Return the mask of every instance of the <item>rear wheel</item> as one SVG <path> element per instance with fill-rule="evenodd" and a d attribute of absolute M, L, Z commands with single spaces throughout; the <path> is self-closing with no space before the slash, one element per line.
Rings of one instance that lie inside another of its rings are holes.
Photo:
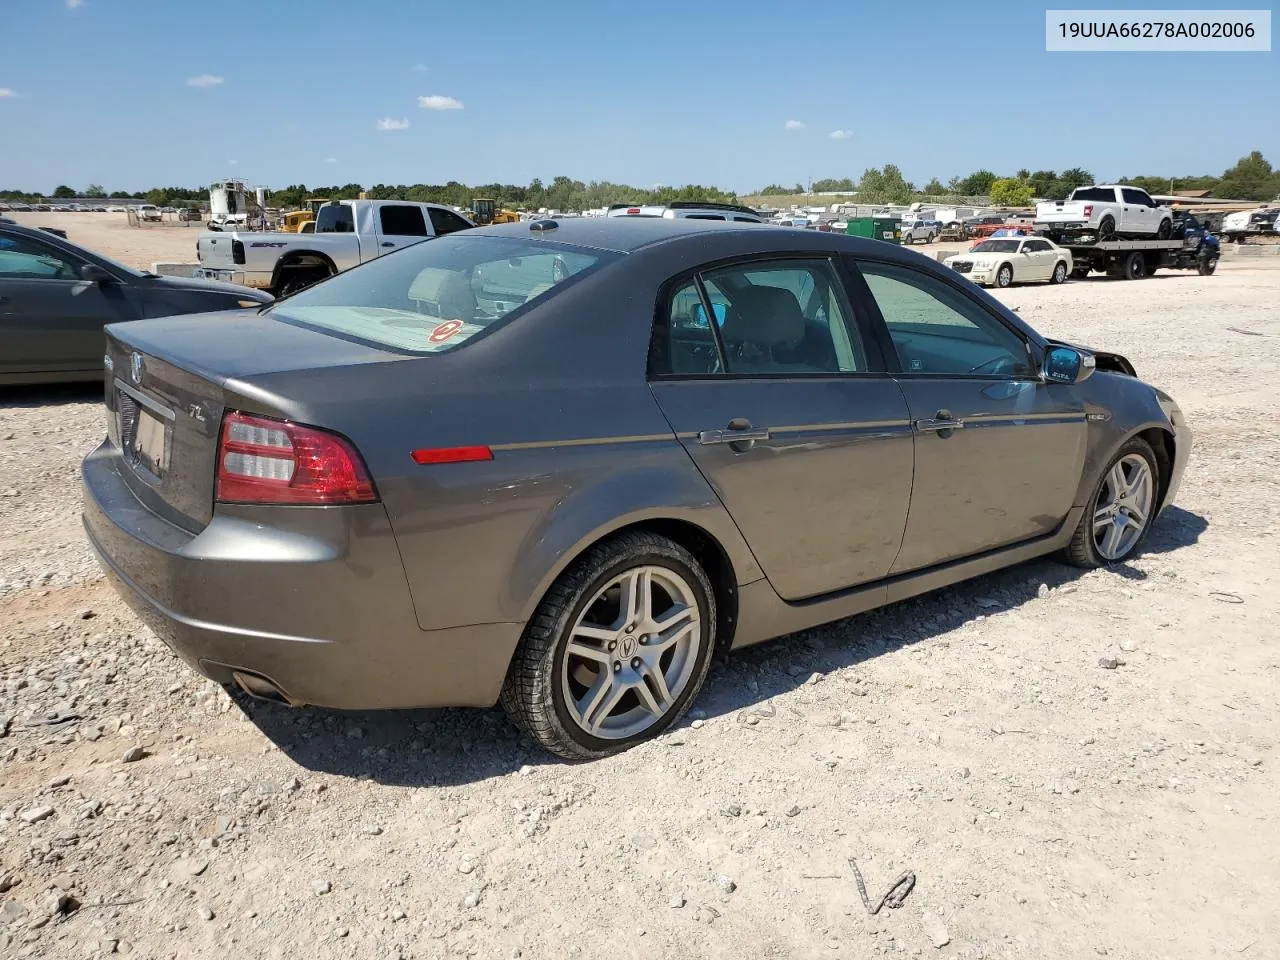
<path fill-rule="evenodd" d="M 529 622 L 507 674 L 501 697 L 502 706 L 514 723 L 547 750 L 566 759 L 593 759 L 616 753 L 661 733 L 679 719 L 699 692 L 709 667 L 715 636 L 715 596 L 706 574 L 693 556 L 676 543 L 650 532 L 631 532 L 600 543 L 572 564 L 550 589 Z"/>
<path fill-rule="evenodd" d="M 1123 562 L 1135 555 L 1147 538 L 1157 507 L 1159 478 L 1157 461 L 1150 445 L 1140 438 L 1134 438 L 1121 447 L 1101 477 L 1066 551 L 1066 559 L 1075 566 L 1092 568 Z"/>
<path fill-rule="evenodd" d="M 996 278 L 996 285 L 1001 288 L 1006 288 L 1012 285 L 1013 279 L 1013 268 L 1008 264 L 1004 264 L 999 268 Z"/>
<path fill-rule="evenodd" d="M 1212 275 L 1216 270 L 1218 259 L 1216 256 L 1208 255 L 1210 256 L 1201 256 L 1198 261 L 1197 267 L 1197 271 L 1201 276 Z"/>
<path fill-rule="evenodd" d="M 1049 282 L 1055 284 L 1061 284 L 1065 282 L 1067 275 L 1066 263 L 1060 260 L 1055 266 Z"/>
<path fill-rule="evenodd" d="M 1138 251 L 1133 251 L 1126 259 L 1124 263 L 1123 274 L 1125 279 L 1132 280 L 1138 280 L 1144 278 L 1147 274 L 1145 258 L 1142 253 Z"/>
<path fill-rule="evenodd" d="M 1161 240 L 1165 240 L 1169 239 L 1172 233 L 1172 223 L 1170 219 L 1164 218 L 1160 224 L 1157 233 L 1157 238 Z"/>
<path fill-rule="evenodd" d="M 1112 216 L 1108 215 L 1103 217 L 1098 230 L 1098 239 L 1101 241 L 1107 241 L 1115 238 L 1115 221 Z"/>

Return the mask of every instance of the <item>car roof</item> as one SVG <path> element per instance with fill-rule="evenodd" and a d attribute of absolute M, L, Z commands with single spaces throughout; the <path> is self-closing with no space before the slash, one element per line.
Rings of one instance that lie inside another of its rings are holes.
<path fill-rule="evenodd" d="M 481 227 L 466 233 L 558 242 L 627 253 L 649 245 L 696 234 L 758 232 L 766 225 L 679 218 L 595 217 L 548 218 L 541 220 Z M 545 225 L 553 222 L 557 225 L 549 230 Z"/>

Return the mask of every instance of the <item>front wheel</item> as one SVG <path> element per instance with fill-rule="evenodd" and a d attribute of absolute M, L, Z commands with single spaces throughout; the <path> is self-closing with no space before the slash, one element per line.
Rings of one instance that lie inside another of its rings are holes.
<path fill-rule="evenodd" d="M 1203 276 L 1212 275 L 1216 270 L 1218 259 L 1216 256 L 1204 256 L 1199 259 L 1197 266 L 1197 270 L 1198 274 Z"/>
<path fill-rule="evenodd" d="M 1134 438 L 1121 447 L 1102 476 L 1066 551 L 1067 561 L 1079 567 L 1092 568 L 1124 562 L 1135 555 L 1147 538 L 1156 511 L 1159 485 L 1159 468 L 1153 450 L 1145 440 Z"/>
<path fill-rule="evenodd" d="M 1066 263 L 1059 261 L 1055 266 L 1053 273 L 1050 279 L 1051 284 L 1061 284 L 1065 282 L 1067 275 Z"/>
<path fill-rule="evenodd" d="M 1004 264 L 998 269 L 996 280 L 996 285 L 1001 288 L 1006 288 L 1012 285 L 1013 279 L 1013 272 L 1012 267 L 1008 264 Z"/>
<path fill-rule="evenodd" d="M 531 618 L 509 668 L 501 696 L 502 706 L 514 723 L 545 749 L 568 760 L 594 759 L 618 752 L 661 733 L 681 717 L 701 688 L 710 664 L 715 635 L 716 610 L 714 593 L 706 573 L 686 549 L 663 537 L 645 531 L 622 534 L 593 547 L 556 581 Z"/>

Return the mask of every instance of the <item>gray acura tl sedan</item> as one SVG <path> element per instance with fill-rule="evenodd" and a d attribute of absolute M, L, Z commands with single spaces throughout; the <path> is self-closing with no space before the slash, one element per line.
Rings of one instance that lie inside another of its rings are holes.
<path fill-rule="evenodd" d="M 1119 563 L 1139 552 L 1159 513 L 1175 496 L 1191 441 L 1181 410 L 1120 356 L 1045 339 L 990 296 L 932 261 L 889 244 L 830 234 L 708 222 L 603 218 L 497 225 L 424 242 L 356 268 L 260 310 L 140 321 L 108 327 L 107 438 L 83 463 L 86 529 L 106 571 L 133 608 L 198 672 L 265 698 L 341 709 L 503 704 L 514 721 L 548 750 L 568 758 L 598 758 L 658 734 L 682 716 L 703 683 L 715 648 L 740 647 L 861 612 L 1053 551 L 1082 567 Z"/>

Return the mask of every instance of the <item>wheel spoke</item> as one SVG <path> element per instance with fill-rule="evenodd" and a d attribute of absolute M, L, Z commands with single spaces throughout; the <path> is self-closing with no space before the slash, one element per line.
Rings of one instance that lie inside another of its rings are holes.
<path fill-rule="evenodd" d="M 651 638 L 647 646 L 656 653 L 664 651 L 676 644 L 698 629 L 698 623 L 693 620 L 688 620 L 663 633 L 658 634 Z"/>
<path fill-rule="evenodd" d="M 1145 525 L 1147 517 L 1144 505 L 1136 500 L 1127 503 L 1126 508 L 1126 512 L 1128 517 L 1129 525 L 1140 529 Z"/>
<path fill-rule="evenodd" d="M 1127 490 L 1128 486 L 1127 480 L 1124 472 L 1123 461 L 1119 461 L 1112 468 L 1108 476 L 1108 483 L 1111 499 L 1114 499 Z"/>
<path fill-rule="evenodd" d="M 602 668 L 596 681 L 580 703 L 586 707 L 578 711 L 585 728 L 594 735 L 599 731 L 600 727 L 626 692 L 626 687 L 614 681 L 614 674 Z"/>
<path fill-rule="evenodd" d="M 1124 491 L 1127 497 L 1131 499 L 1135 498 L 1144 493 L 1147 483 L 1148 475 L 1147 471 L 1141 468 L 1135 468 L 1132 479 L 1126 487 Z"/>
<path fill-rule="evenodd" d="M 606 642 L 616 638 L 618 632 L 613 628 L 581 623 L 572 630 L 573 636 Z"/>
<path fill-rule="evenodd" d="M 567 645 L 567 655 L 606 664 L 610 663 L 611 657 L 607 650 L 602 647 L 574 640 Z"/>
<path fill-rule="evenodd" d="M 1109 560 L 1117 558 L 1118 548 L 1124 528 L 1121 524 L 1113 523 L 1105 532 L 1100 549 Z"/>
<path fill-rule="evenodd" d="M 673 699 L 668 689 L 665 677 L 659 665 L 647 663 L 642 669 L 642 678 L 635 688 L 641 702 L 655 718 L 660 718 L 670 709 Z"/>
<path fill-rule="evenodd" d="M 664 613 L 663 619 L 652 621 L 654 631 L 661 634 L 669 631 L 693 619 L 696 608 L 681 604 L 672 607 Z"/>
<path fill-rule="evenodd" d="M 622 620 L 621 627 L 625 628 L 647 618 L 652 607 L 652 573 L 647 567 L 632 572 L 623 582 L 621 586 L 622 596 L 620 605 Z"/>
<path fill-rule="evenodd" d="M 1113 523 L 1114 514 L 1110 505 L 1097 510 L 1094 515 L 1094 526 L 1095 532 L 1101 529 L 1108 524 Z"/>

